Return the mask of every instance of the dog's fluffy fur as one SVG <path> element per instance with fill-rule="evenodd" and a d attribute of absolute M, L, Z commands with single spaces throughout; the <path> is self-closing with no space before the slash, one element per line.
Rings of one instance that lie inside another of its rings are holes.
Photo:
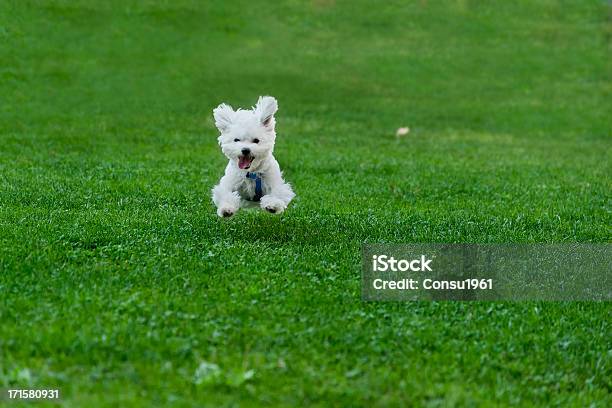
<path fill-rule="evenodd" d="M 213 110 L 215 124 L 221 133 L 218 139 L 222 151 L 229 160 L 224 174 L 219 183 L 212 190 L 212 199 L 217 208 L 217 214 L 221 217 L 232 217 L 241 207 L 252 206 L 255 193 L 255 181 L 246 177 L 248 172 L 254 172 L 262 178 L 262 185 L 263 195 L 258 203 L 260 207 L 268 212 L 278 214 L 283 212 L 295 195 L 290 185 L 283 180 L 279 165 L 273 154 L 276 135 L 274 115 L 278 108 L 276 99 L 269 96 L 262 96 L 251 110 L 245 110 L 239 109 L 234 111 L 232 107 L 223 103 Z"/>

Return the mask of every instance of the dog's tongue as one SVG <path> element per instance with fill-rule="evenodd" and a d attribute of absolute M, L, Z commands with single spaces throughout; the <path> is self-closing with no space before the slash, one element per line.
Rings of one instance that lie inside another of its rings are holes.
<path fill-rule="evenodd" d="M 250 157 L 246 156 L 240 156 L 239 159 L 238 165 L 240 169 L 244 169 L 249 167 L 252 161 L 252 160 Z"/>

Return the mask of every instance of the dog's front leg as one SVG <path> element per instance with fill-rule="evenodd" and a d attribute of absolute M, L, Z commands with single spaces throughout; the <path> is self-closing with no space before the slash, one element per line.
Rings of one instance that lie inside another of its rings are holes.
<path fill-rule="evenodd" d="M 260 204 L 261 208 L 271 213 L 279 214 L 283 212 L 295 195 L 290 185 L 281 180 L 280 179 L 280 184 L 274 185 L 270 193 L 262 197 Z"/>
<path fill-rule="evenodd" d="M 221 217 L 231 217 L 237 212 L 240 206 L 240 197 L 237 191 L 234 191 L 235 179 L 226 173 L 221 179 L 218 185 L 212 189 L 212 199 L 217 208 L 217 214 Z"/>

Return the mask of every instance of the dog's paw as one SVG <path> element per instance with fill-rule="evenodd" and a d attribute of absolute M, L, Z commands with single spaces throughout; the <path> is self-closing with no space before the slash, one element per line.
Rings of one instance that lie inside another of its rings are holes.
<path fill-rule="evenodd" d="M 280 207 L 276 206 L 269 206 L 265 207 L 265 210 L 269 212 L 274 214 L 279 213 L 280 213 L 284 210 Z"/>
<path fill-rule="evenodd" d="M 232 207 L 221 207 L 217 209 L 217 213 L 219 217 L 228 218 L 234 215 L 237 211 L 237 209 Z"/>
<path fill-rule="evenodd" d="M 264 196 L 261 200 L 261 208 L 268 212 L 275 214 L 281 214 L 285 209 L 285 203 L 281 200 L 277 198 L 269 196 Z"/>

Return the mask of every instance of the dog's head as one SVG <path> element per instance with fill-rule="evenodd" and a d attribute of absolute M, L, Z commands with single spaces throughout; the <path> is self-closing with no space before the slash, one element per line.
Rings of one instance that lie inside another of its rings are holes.
<path fill-rule="evenodd" d="M 269 96 L 262 96 L 251 110 L 239 110 L 234 111 L 232 107 L 223 103 L 213 110 L 215 124 L 221 133 L 218 140 L 224 154 L 241 169 L 255 171 L 262 162 L 272 154 L 275 141 L 275 120 L 274 115 L 278 108 L 276 98 Z"/>

